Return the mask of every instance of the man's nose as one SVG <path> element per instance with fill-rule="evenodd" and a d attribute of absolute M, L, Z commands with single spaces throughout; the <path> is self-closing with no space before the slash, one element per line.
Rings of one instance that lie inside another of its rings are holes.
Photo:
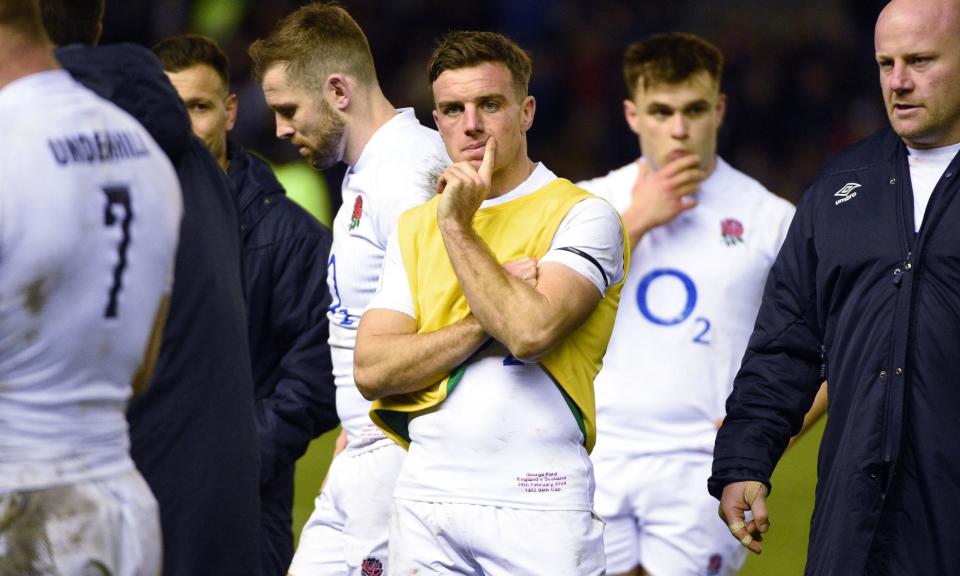
<path fill-rule="evenodd" d="M 467 106 L 464 110 L 464 119 L 463 128 L 466 133 L 471 134 L 477 133 L 483 131 L 483 119 L 477 108 L 473 106 Z"/>
<path fill-rule="evenodd" d="M 677 111 L 670 120 L 670 132 L 672 137 L 676 139 L 686 139 L 689 134 L 688 119 L 682 114 L 684 113 Z"/>
<path fill-rule="evenodd" d="M 891 90 L 897 93 L 908 92 L 914 89 L 914 83 L 910 74 L 908 67 L 902 63 L 896 63 L 889 78 L 889 85 Z"/>
<path fill-rule="evenodd" d="M 295 131 L 291 124 L 278 115 L 276 118 L 276 137 L 279 139 L 289 139 L 293 135 Z"/>

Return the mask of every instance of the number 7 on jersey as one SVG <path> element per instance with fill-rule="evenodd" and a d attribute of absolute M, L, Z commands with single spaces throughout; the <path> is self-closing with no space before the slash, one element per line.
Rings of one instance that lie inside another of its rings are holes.
<path fill-rule="evenodd" d="M 109 227 L 119 224 L 122 232 L 122 238 L 117 248 L 118 252 L 118 260 L 113 271 L 113 282 L 108 294 L 108 301 L 104 315 L 107 318 L 117 317 L 117 299 L 122 286 L 122 278 L 126 265 L 126 254 L 130 239 L 130 226 L 133 216 L 128 186 L 120 185 L 114 186 L 104 186 L 102 189 L 106 197 L 106 203 L 104 209 L 104 226 Z M 114 206 L 122 207 L 123 216 L 120 220 L 114 212 Z"/>

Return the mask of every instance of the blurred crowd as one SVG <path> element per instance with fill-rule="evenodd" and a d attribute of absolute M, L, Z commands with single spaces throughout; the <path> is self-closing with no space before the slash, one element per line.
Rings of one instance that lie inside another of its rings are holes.
<path fill-rule="evenodd" d="M 455 2 L 440 0 L 342 0 L 368 35 L 385 95 L 398 106 L 414 106 L 421 121 L 430 124 L 431 102 L 424 68 L 436 37 L 452 29 L 484 29 L 504 32 L 532 54 L 535 72 L 531 92 L 537 99 L 536 129 L 529 134 L 531 155 L 573 181 L 599 175 L 630 160 L 636 152 L 636 138 L 623 123 L 621 59 L 625 44 L 657 31 L 686 30 L 713 40 L 728 57 L 723 88 L 728 97 L 728 113 L 720 135 L 719 151 L 732 165 L 757 178 L 770 189 L 795 203 L 828 156 L 884 125 L 885 119 L 873 64 L 873 23 L 885 0 L 673 0 L 669 2 L 631 2 L 627 0 L 499 0 Z M 264 36 L 281 17 L 305 2 L 292 0 L 107 0 L 103 43 L 133 42 L 149 46 L 164 37 L 189 31 L 215 37 L 231 58 L 233 84 L 242 104 L 235 135 L 241 143 L 279 164 L 297 160 L 295 149 L 273 137 L 274 122 L 251 75 L 247 48 L 254 39 Z M 325 172 L 331 189 L 338 189 L 343 166 Z M 340 199 L 331 197 L 334 209 Z"/>

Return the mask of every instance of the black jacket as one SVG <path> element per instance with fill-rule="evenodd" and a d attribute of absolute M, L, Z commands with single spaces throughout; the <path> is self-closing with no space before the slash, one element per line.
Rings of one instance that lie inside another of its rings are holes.
<path fill-rule="evenodd" d="M 132 457 L 160 503 L 165 575 L 259 575 L 259 478 L 253 408 L 253 392 L 240 269 L 239 226 L 236 205 L 226 178 L 201 141 L 192 136 L 187 112 L 152 53 L 133 44 L 93 48 L 73 45 L 56 52 L 63 66 L 81 82 L 134 115 L 164 148 L 177 170 L 183 193 L 184 215 L 181 226 L 170 312 L 166 325 L 157 369 L 146 393 L 132 401 L 128 410 Z"/>
<path fill-rule="evenodd" d="M 845 575 L 954 574 L 960 565 L 960 534 L 953 516 L 960 507 L 960 281 L 960 158 L 955 158 L 933 192 L 919 234 L 914 234 L 913 198 L 905 145 L 889 129 L 852 147 L 828 167 L 803 197 L 786 240 L 768 278 L 757 322 L 727 406 L 727 416 L 717 438 L 710 490 L 718 498 L 725 483 L 751 478 L 767 482 L 791 435 L 796 433 L 824 375 L 829 383 L 829 417 L 820 450 L 815 512 L 812 518 L 807 575 Z"/>
<path fill-rule="evenodd" d="M 327 261 L 332 239 L 331 231 L 287 196 L 269 166 L 237 145 L 230 143 L 228 176 L 234 187 L 239 208 L 242 238 L 244 287 L 247 303 L 250 347 L 253 366 L 257 419 L 261 442 L 261 477 L 264 482 L 272 480 L 277 471 L 292 466 L 314 438 L 338 426 L 326 314 L 331 301 L 326 282 Z"/>
<path fill-rule="evenodd" d="M 248 314 L 248 331 L 254 377 L 256 417 L 261 461 L 262 524 L 266 574 L 284 574 L 293 554 L 292 516 L 294 465 L 313 439 L 338 425 L 326 313 L 331 301 L 326 282 L 327 261 L 332 239 L 331 232 L 311 215 L 287 197 L 272 171 L 263 161 L 231 142 L 228 147 L 229 163 L 228 176 L 234 187 L 239 208 L 242 237 L 244 287 Z"/>

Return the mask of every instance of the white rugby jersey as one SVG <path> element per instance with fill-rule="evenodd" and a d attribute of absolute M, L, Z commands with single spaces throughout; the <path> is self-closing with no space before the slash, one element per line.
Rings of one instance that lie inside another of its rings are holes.
<path fill-rule="evenodd" d="M 450 161 L 438 133 L 420 124 L 411 108 L 405 108 L 375 132 L 364 148 L 359 159 L 345 174 L 342 185 L 342 205 L 333 221 L 333 242 L 328 263 L 328 286 L 333 300 L 328 312 L 330 326 L 330 344 L 337 395 L 337 411 L 351 447 L 361 446 L 385 437 L 369 417 L 370 402 L 364 399 L 356 388 L 353 377 L 353 354 L 359 320 L 378 287 L 387 240 L 401 214 L 406 210 L 431 198 L 435 194 L 436 179 Z"/>
<path fill-rule="evenodd" d="M 622 289 L 619 311 L 602 369 L 595 380 L 598 438 L 593 457 L 602 457 L 604 453 L 643 454 L 689 451 L 712 453 L 717 420 L 725 416 L 725 403 L 754 325 L 768 271 L 776 257 L 794 213 L 794 207 L 718 157 L 716 168 L 695 193 L 699 204 L 667 224 L 649 231 L 633 250 L 628 277 Z M 578 184 L 609 201 L 621 212 L 628 208 L 639 169 L 634 162 L 604 176 Z"/>
<path fill-rule="evenodd" d="M 543 510 L 592 510 L 594 487 L 593 468 L 583 443 L 583 435 L 557 384 L 535 363 L 525 364 L 513 358 L 502 344 L 493 341 L 467 361 L 468 368 L 454 390 L 438 408 L 413 417 L 409 426 L 411 443 L 393 494 L 398 498 L 435 502 L 457 502 Z M 603 295 L 608 284 L 617 284 L 623 277 L 623 236 L 618 215 L 610 204 L 594 197 L 577 203 L 562 220 L 549 249 L 540 262 L 560 262 L 591 281 Z M 395 233 L 384 261 L 383 285 L 369 307 L 394 310 L 414 317 L 413 300 Z M 525 182 L 506 195 L 483 202 L 481 208 L 502 204 L 534 192 L 557 178 L 541 164 Z M 595 258 L 595 264 L 579 255 L 553 247 L 575 247 Z"/>
<path fill-rule="evenodd" d="M 134 372 L 140 365 L 161 296 L 170 289 L 182 207 L 179 184 L 171 163 L 145 130 L 127 114 L 76 83 L 67 73 L 59 70 L 30 75 L 0 89 L 0 116 L 3 120 L 3 138 L 0 147 L 0 492 L 35 489 L 91 479 L 131 469 L 125 411 Z"/>

